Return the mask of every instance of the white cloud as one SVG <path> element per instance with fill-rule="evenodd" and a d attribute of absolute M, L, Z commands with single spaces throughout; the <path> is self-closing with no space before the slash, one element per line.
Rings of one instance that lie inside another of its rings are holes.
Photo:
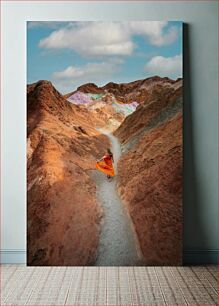
<path fill-rule="evenodd" d="M 135 22 L 130 22 L 129 25 L 130 31 L 134 34 L 138 35 L 142 35 L 146 37 L 152 45 L 160 46 L 167 45 L 172 43 L 176 40 L 178 32 L 176 27 L 170 27 L 165 33 L 164 28 L 167 26 L 168 22 L 166 21 L 133 21 Z"/>
<path fill-rule="evenodd" d="M 65 70 L 53 73 L 53 77 L 56 79 L 69 79 L 69 78 L 73 79 L 84 78 L 84 77 L 94 79 L 101 79 L 103 75 L 110 75 L 118 71 L 118 67 L 117 64 L 109 62 L 102 62 L 100 63 L 87 63 L 86 65 L 82 66 L 70 66 L 65 69 Z"/>
<path fill-rule="evenodd" d="M 53 82 L 57 87 L 60 91 L 65 92 L 73 91 L 77 87 L 81 85 L 89 82 L 93 82 L 102 85 L 110 81 L 113 75 L 114 75 L 120 71 L 121 65 L 123 61 L 119 59 L 114 60 L 110 60 L 105 62 L 89 63 L 82 66 L 70 66 L 65 69 L 61 71 L 54 72 L 52 76 Z"/>
<path fill-rule="evenodd" d="M 174 78 L 181 77 L 182 75 L 182 55 L 175 55 L 177 56 L 170 57 L 156 56 L 151 59 L 145 66 L 145 71 L 149 74 L 154 75 L 165 76 Z"/>
<path fill-rule="evenodd" d="M 82 55 L 88 56 L 115 55 L 129 55 L 133 52 L 134 45 L 130 38 L 129 34 L 120 23 L 116 23 L 110 22 L 106 25 L 105 23 L 99 22 L 90 22 L 84 23 L 75 23 L 71 26 L 63 28 L 57 31 L 52 32 L 47 38 L 41 40 L 39 44 L 40 48 L 57 49 L 66 48 L 74 50 L 78 53 Z"/>
<path fill-rule="evenodd" d="M 150 38 L 151 43 L 154 45 L 160 46 L 172 44 L 177 38 L 178 32 L 176 28 L 175 27 L 171 27 L 165 34 L 161 33 L 158 35 L 152 35 Z"/>
<path fill-rule="evenodd" d="M 58 30 L 54 31 L 47 37 L 39 41 L 39 47 L 50 49 L 71 49 L 83 56 L 92 56 L 117 55 L 131 55 L 135 47 L 133 40 L 133 35 L 140 35 L 144 37 L 153 45 L 160 46 L 170 44 L 177 38 L 177 29 L 173 27 L 166 29 L 168 22 L 164 21 L 136 21 L 132 22 L 78 22 L 70 23 L 66 26 Z"/>

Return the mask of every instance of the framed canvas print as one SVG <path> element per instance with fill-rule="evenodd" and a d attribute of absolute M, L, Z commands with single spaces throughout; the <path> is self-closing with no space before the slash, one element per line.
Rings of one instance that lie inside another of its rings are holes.
<path fill-rule="evenodd" d="M 183 118 L 182 39 L 183 23 L 173 21 L 71 21 L 67 22 L 45 21 L 29 21 L 27 27 L 27 265 L 32 266 L 125 266 L 178 265 L 182 263 L 182 126 Z"/>

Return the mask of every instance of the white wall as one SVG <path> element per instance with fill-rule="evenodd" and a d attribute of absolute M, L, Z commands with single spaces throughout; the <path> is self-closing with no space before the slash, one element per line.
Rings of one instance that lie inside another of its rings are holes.
<path fill-rule="evenodd" d="M 189 250 L 205 250 L 213 251 L 217 249 L 217 103 L 218 96 L 217 89 L 218 74 L 217 67 L 217 1 L 117 1 L 90 2 L 62 1 L 35 2 L 29 1 L 3 1 L 2 6 L 2 89 L 1 97 L 2 105 L 2 192 L 1 216 L 2 220 L 1 243 L 2 262 L 21 262 L 25 261 L 26 239 L 26 195 L 25 186 L 26 176 L 25 154 L 26 108 L 26 20 L 171 20 L 181 20 L 188 24 L 188 30 L 185 35 L 185 70 L 184 143 L 185 149 L 184 158 L 184 249 Z"/>

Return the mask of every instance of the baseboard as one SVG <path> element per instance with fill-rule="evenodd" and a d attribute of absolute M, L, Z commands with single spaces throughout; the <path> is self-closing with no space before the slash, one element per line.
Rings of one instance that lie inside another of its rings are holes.
<path fill-rule="evenodd" d="M 183 255 L 183 265 L 195 265 L 214 264 L 218 265 L 218 250 L 184 250 Z"/>
<path fill-rule="evenodd" d="M 18 250 L 8 249 L 6 250 L 0 250 L 0 263 L 3 264 L 26 264 L 26 250 Z"/>
<path fill-rule="evenodd" d="M 184 250 L 183 255 L 183 265 L 195 265 L 214 264 L 218 264 L 218 250 Z M 11 250 L 0 250 L 0 263 L 3 264 L 26 264 L 26 250 L 13 250 L 9 249 Z"/>

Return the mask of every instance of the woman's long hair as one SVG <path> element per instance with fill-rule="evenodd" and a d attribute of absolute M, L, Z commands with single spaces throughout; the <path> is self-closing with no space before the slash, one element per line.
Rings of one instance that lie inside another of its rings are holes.
<path fill-rule="evenodd" d="M 108 148 L 107 150 L 108 154 L 113 155 L 110 149 Z"/>
<path fill-rule="evenodd" d="M 107 152 L 110 156 L 113 160 L 113 154 L 109 148 L 108 147 Z"/>

